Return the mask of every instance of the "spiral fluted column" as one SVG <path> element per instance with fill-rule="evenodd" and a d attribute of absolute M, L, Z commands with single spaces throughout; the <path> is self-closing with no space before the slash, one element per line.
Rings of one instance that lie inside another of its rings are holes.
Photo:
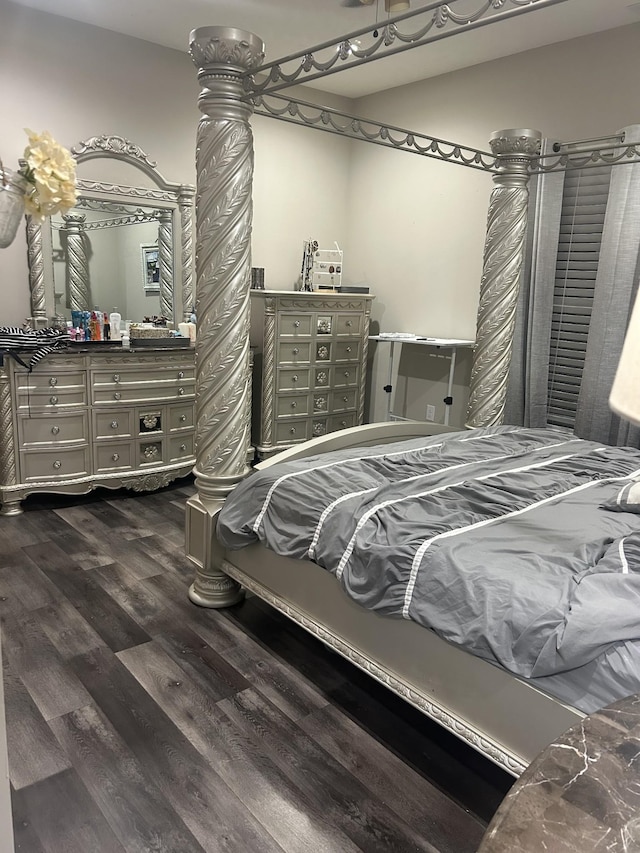
<path fill-rule="evenodd" d="M 222 607 L 236 602 L 242 594 L 238 584 L 220 570 L 221 552 L 215 540 L 215 516 L 225 496 L 247 474 L 246 449 L 250 442 L 249 286 L 251 261 L 250 252 L 252 218 L 253 140 L 250 122 L 253 107 L 244 101 L 243 74 L 257 67 L 264 57 L 263 41 L 249 32 L 225 27 L 204 27 L 191 32 L 190 53 L 197 68 L 200 85 L 199 108 L 203 114 L 198 127 L 196 155 L 196 300 L 197 330 L 196 363 L 196 497 L 187 501 L 187 554 L 196 567 L 196 577 L 189 594 L 192 601 L 206 607 Z"/>
<path fill-rule="evenodd" d="M 28 250 L 31 321 L 34 328 L 41 328 L 48 324 L 46 308 L 46 301 L 43 248 L 42 243 L 42 230 L 40 225 L 34 221 L 32 217 L 27 216 L 26 233 Z"/>
<path fill-rule="evenodd" d="M 89 269 L 86 248 L 86 239 L 84 227 L 87 215 L 79 213 L 63 214 L 66 236 L 66 257 L 67 287 L 69 299 L 69 305 L 72 310 L 86 311 L 90 308 L 89 285 Z"/>
<path fill-rule="evenodd" d="M 159 214 L 158 237 L 159 277 L 160 303 L 160 314 L 170 321 L 174 321 L 173 300 L 173 287 L 174 281 L 173 266 L 172 210 L 161 210 Z"/>
<path fill-rule="evenodd" d="M 529 169 L 530 162 L 540 154 L 541 136 L 540 131 L 527 129 L 510 129 L 494 132 L 490 141 L 492 151 L 497 156 L 499 173 L 494 176 L 495 185 L 490 198 L 477 324 L 476 344 L 471 375 L 470 397 L 466 425 L 470 428 L 500 424 L 503 418 L 518 295 L 524 252 L 527 221 Z"/>
<path fill-rule="evenodd" d="M 179 192 L 178 201 L 181 223 L 182 242 L 181 249 L 182 313 L 184 322 L 189 322 L 194 306 L 193 279 L 193 218 L 192 213 L 194 194 L 194 188 L 186 185 L 181 185 Z"/>

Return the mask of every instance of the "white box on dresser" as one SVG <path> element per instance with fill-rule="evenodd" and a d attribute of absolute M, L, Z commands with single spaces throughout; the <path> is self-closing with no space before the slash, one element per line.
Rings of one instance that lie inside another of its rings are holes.
<path fill-rule="evenodd" d="M 252 434 L 258 457 L 263 459 L 291 446 L 317 436 L 361 424 L 363 420 L 369 322 L 373 296 L 359 294 L 253 290 L 251 294 L 251 343 L 254 356 L 253 383 L 253 415 Z"/>
<path fill-rule="evenodd" d="M 139 491 L 153 490 L 191 472 L 194 462 L 195 357 L 193 348 L 150 348 L 125 350 L 108 346 L 74 350 L 48 355 L 30 371 L 6 355 L 0 368 L 0 426 L 4 434 L 0 448 L 0 495 L 3 515 L 21 512 L 20 503 L 31 492 L 49 492 L 83 494 L 98 486 L 117 488 L 122 486 Z"/>

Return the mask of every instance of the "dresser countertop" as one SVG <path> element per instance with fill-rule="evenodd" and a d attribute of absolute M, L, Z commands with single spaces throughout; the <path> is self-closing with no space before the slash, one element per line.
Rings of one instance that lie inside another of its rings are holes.
<path fill-rule="evenodd" d="M 531 853 L 539 851 L 555 853 L 630 853 L 640 851 L 640 695 L 635 694 L 584 718 L 543 751 L 516 781 L 490 823 L 478 853 Z"/>

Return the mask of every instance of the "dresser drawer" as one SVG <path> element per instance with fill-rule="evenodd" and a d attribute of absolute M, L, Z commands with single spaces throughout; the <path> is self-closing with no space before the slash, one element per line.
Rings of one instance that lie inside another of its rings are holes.
<path fill-rule="evenodd" d="M 107 405 L 141 403 L 148 401 L 175 401 L 195 397 L 195 381 L 191 380 L 182 381 L 172 380 L 168 382 L 147 383 L 143 385 L 114 385 L 108 388 L 95 386 L 92 390 L 92 402 L 96 405 Z"/>
<path fill-rule="evenodd" d="M 278 316 L 278 330 L 280 336 L 310 336 L 312 327 L 312 316 L 309 314 L 291 314 L 283 313 Z"/>
<path fill-rule="evenodd" d="M 359 361 L 360 355 L 360 345 L 359 341 L 353 340 L 348 340 L 346 341 L 336 341 L 334 349 L 334 358 L 335 362 L 346 362 Z"/>
<path fill-rule="evenodd" d="M 278 348 L 278 353 L 277 360 L 279 364 L 290 364 L 309 363 L 311 354 L 311 345 L 310 341 L 306 342 L 300 341 L 280 341 Z"/>
<path fill-rule="evenodd" d="M 158 465 L 164 461 L 164 443 L 161 437 L 153 439 L 142 440 L 137 443 L 137 456 L 136 461 L 137 467 L 144 467 Z"/>
<path fill-rule="evenodd" d="M 63 480 L 69 478 L 83 476 L 89 474 L 89 449 L 85 448 L 63 449 L 62 448 L 50 451 L 26 451 L 20 455 L 20 462 L 23 482 L 29 482 L 39 480 L 51 481 L 59 479 Z"/>
<path fill-rule="evenodd" d="M 356 365 L 349 366 L 345 365 L 341 365 L 334 368 L 333 375 L 333 387 L 338 388 L 348 386 L 357 385 L 359 377 L 359 367 Z"/>
<path fill-rule="evenodd" d="M 311 436 L 311 423 L 309 419 L 302 419 L 294 421 L 288 420 L 283 420 L 276 423 L 275 436 L 276 434 L 276 443 L 280 444 L 285 443 L 294 443 L 308 440 Z"/>
<path fill-rule="evenodd" d="M 276 417 L 282 417 L 303 416 L 310 414 L 310 400 L 309 395 L 304 394 L 292 395 L 285 395 L 279 394 L 276 398 Z"/>
<path fill-rule="evenodd" d="M 277 371 L 277 391 L 305 390 L 309 389 L 310 369 L 281 369 Z"/>
<path fill-rule="evenodd" d="M 87 415 L 85 411 L 76 414 L 55 416 L 47 415 L 20 418 L 18 422 L 20 446 L 26 448 L 48 445 L 59 445 L 87 443 L 89 434 Z"/>
<path fill-rule="evenodd" d="M 106 473 L 132 469 L 134 466 L 134 448 L 131 442 L 106 442 L 97 446 L 94 450 L 94 455 L 96 472 L 102 473 Z"/>
<path fill-rule="evenodd" d="M 192 433 L 184 436 L 174 436 L 169 439 L 169 462 L 174 462 L 186 459 L 190 459 L 194 457 L 194 437 Z"/>
<path fill-rule="evenodd" d="M 97 440 L 132 437 L 134 433 L 134 414 L 132 410 L 116 410 L 105 412 L 93 412 L 94 435 Z"/>
<path fill-rule="evenodd" d="M 17 393 L 17 410 L 19 414 L 31 413 L 35 411 L 56 413 L 59 409 L 79 408 L 88 405 L 85 385 L 81 387 L 60 387 L 52 388 L 47 391 L 22 393 Z"/>
<path fill-rule="evenodd" d="M 357 404 L 357 399 L 358 389 L 354 387 L 352 388 L 348 388 L 338 391 L 332 391 L 330 395 L 330 410 L 334 412 L 339 412 L 351 409 L 355 409 Z"/>
<path fill-rule="evenodd" d="M 195 364 L 165 364 L 155 361 L 152 366 L 137 366 L 132 369 L 130 361 L 110 366 L 110 370 L 92 370 L 92 385 L 96 387 L 132 384 L 138 385 L 148 383 L 162 382 L 174 380 L 179 381 L 185 379 L 195 379 Z"/>
<path fill-rule="evenodd" d="M 169 430 L 174 431 L 193 427 L 195 418 L 194 403 L 187 405 L 172 405 L 168 407 L 168 416 Z"/>
<path fill-rule="evenodd" d="M 363 318 L 362 314 L 338 314 L 336 320 L 336 335 L 342 335 L 361 336 L 362 332 Z"/>
<path fill-rule="evenodd" d="M 83 371 L 59 371 L 51 368 L 29 373 L 16 373 L 16 388 L 19 394 L 42 393 L 61 393 L 67 390 L 76 390 L 80 388 L 84 388 L 86 383 L 85 378 L 87 374 Z"/>

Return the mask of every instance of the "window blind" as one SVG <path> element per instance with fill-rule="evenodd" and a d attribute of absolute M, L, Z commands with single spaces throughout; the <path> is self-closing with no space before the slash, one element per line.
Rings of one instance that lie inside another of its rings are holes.
<path fill-rule="evenodd" d="M 556 260 L 548 380 L 548 423 L 555 426 L 574 427 L 587 343 L 611 173 L 611 166 L 566 171 L 562 203 L 559 240 Z"/>

